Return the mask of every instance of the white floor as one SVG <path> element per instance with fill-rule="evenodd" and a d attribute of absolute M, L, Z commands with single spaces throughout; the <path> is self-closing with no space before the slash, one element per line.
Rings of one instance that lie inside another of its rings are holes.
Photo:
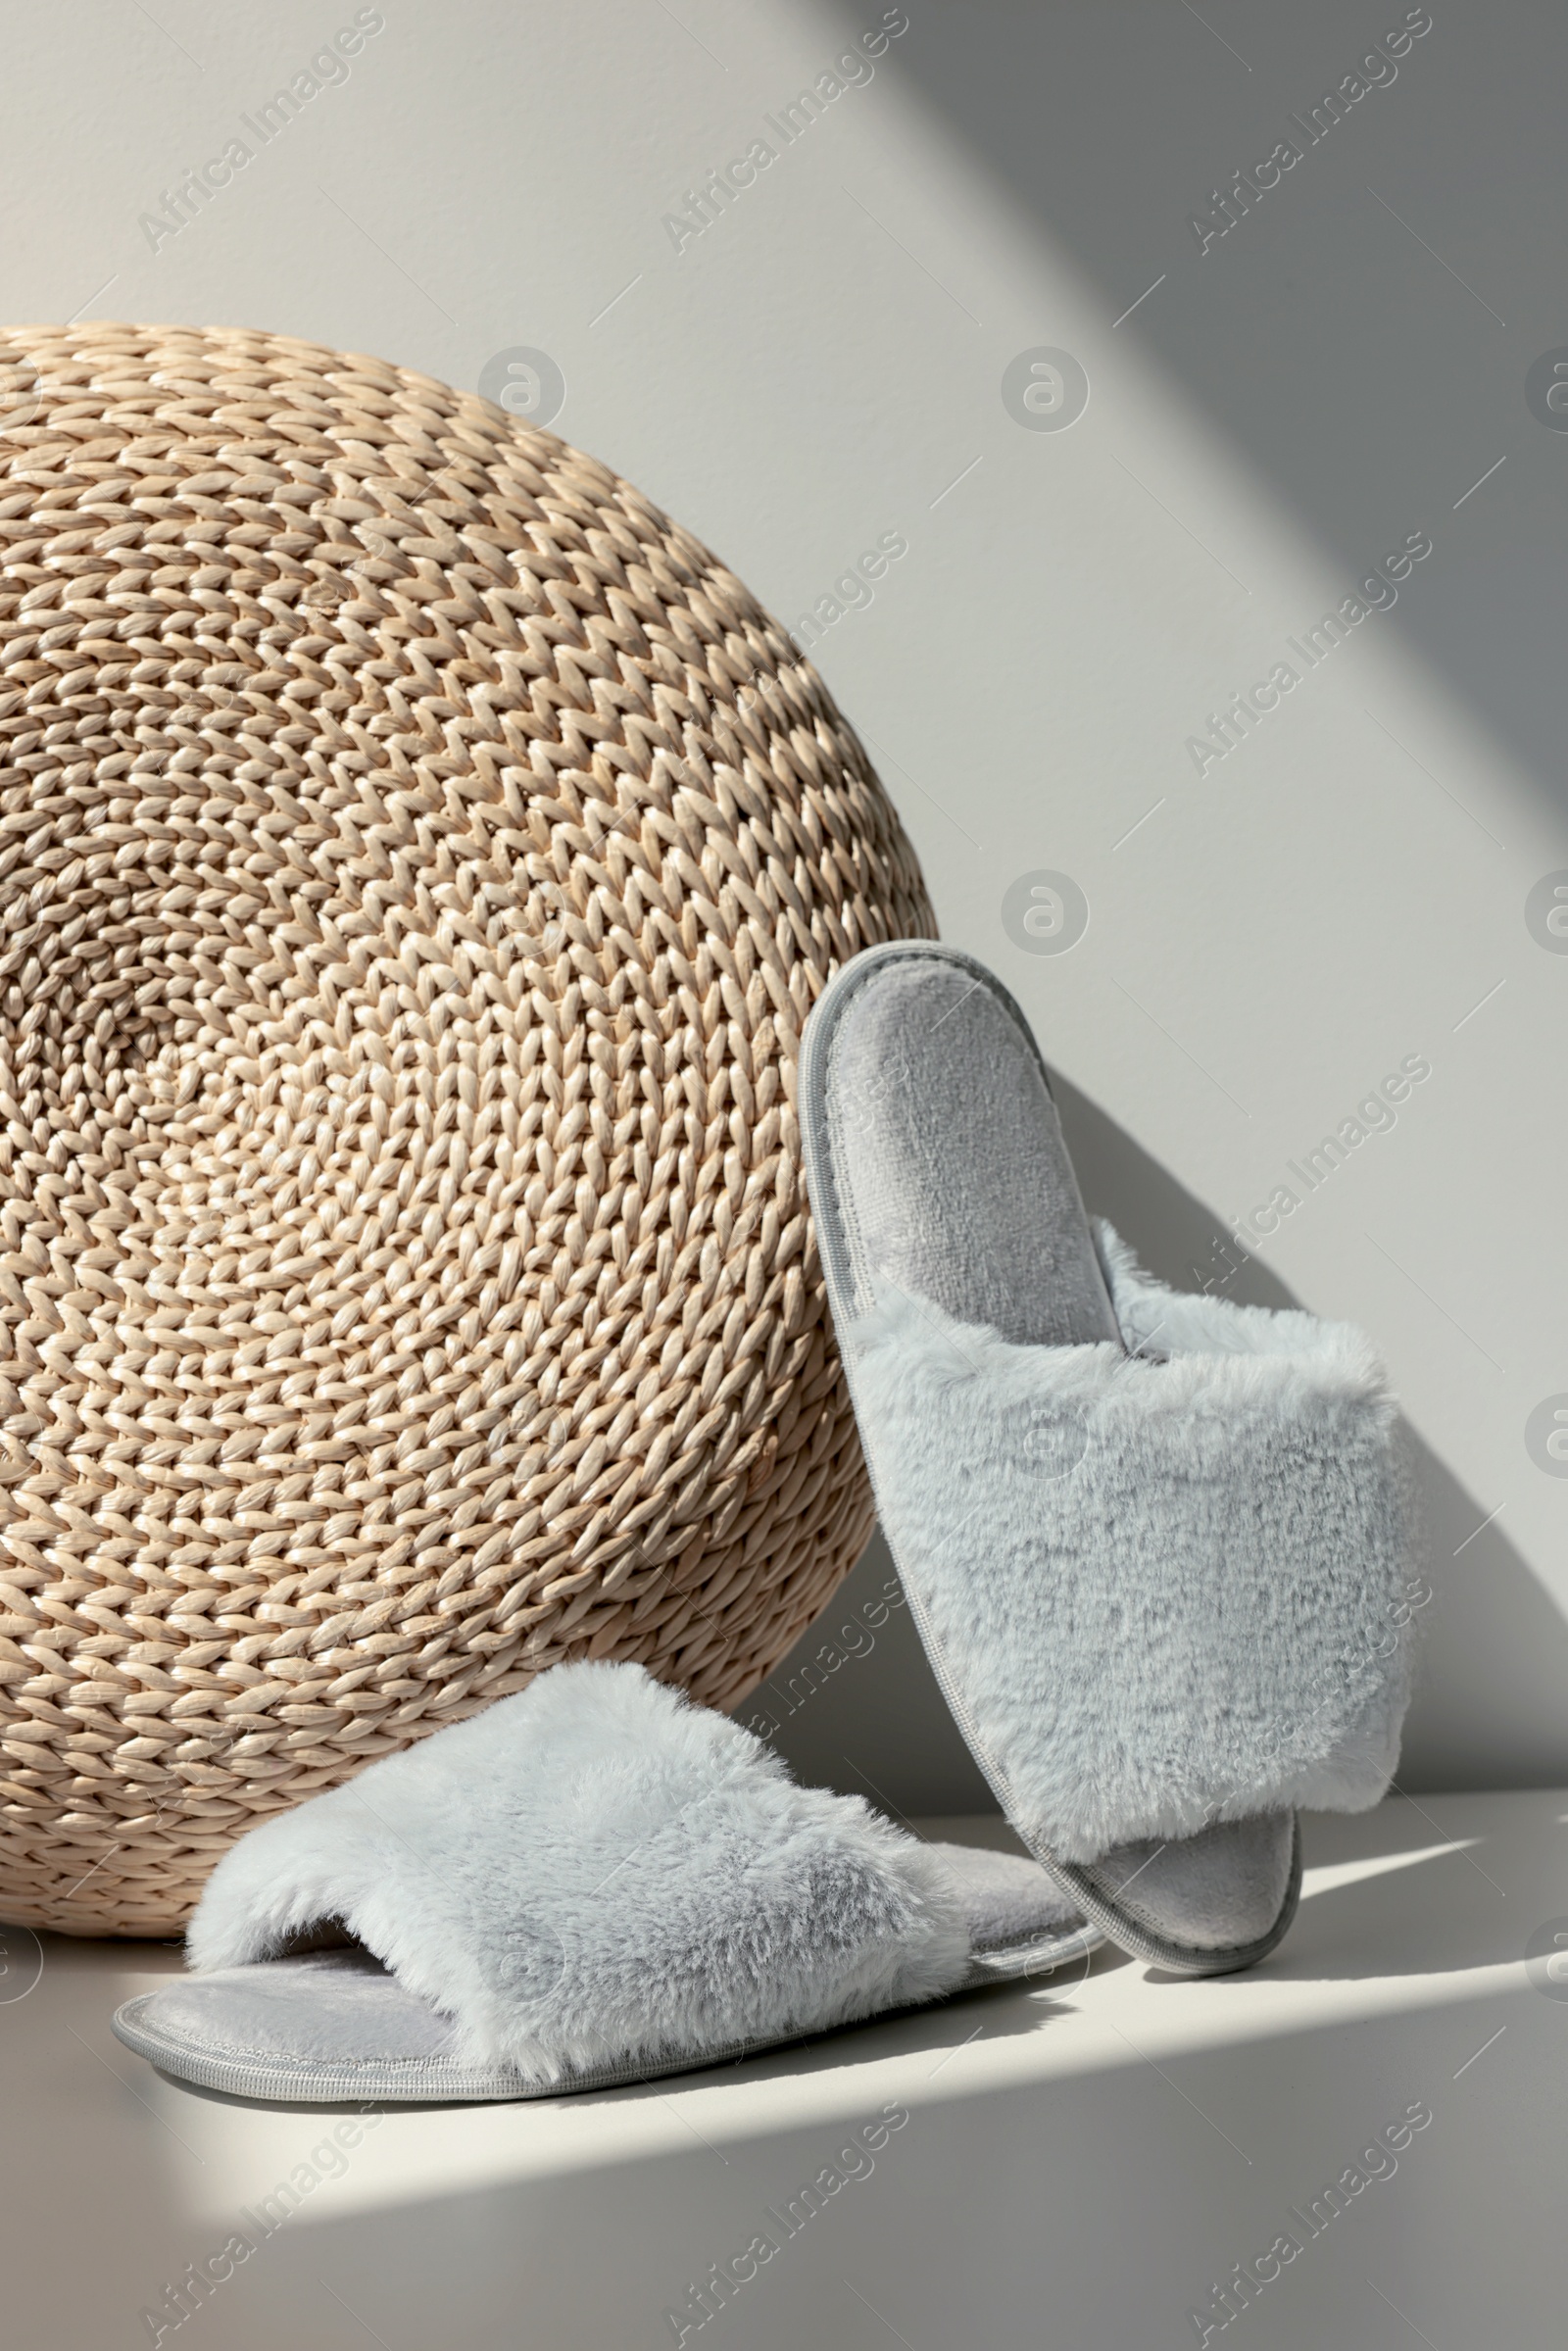
<path fill-rule="evenodd" d="M 1086 1975 L 982 1995 L 676 2083 L 541 2104 L 389 2112 L 346 2153 L 329 2139 L 343 2116 L 243 2106 L 171 2085 L 112 2040 L 111 2008 L 180 1964 L 173 1948 L 4 1936 L 0 1989 L 0 2234 L 8 2342 L 53 2351 L 102 2351 L 156 2339 L 145 2318 L 189 2263 L 206 2264 L 292 2176 L 300 2204 L 175 2330 L 165 2308 L 163 2342 L 220 2351 L 632 2347 L 684 2340 L 788 2351 L 1163 2351 L 1206 2337 L 1273 2351 L 1515 2351 L 1561 2338 L 1564 2191 L 1568 2177 L 1568 2003 L 1532 1984 L 1523 1955 L 1532 1935 L 1568 1910 L 1568 1794 L 1550 1791 L 1394 1800 L 1361 1821 L 1311 1819 L 1302 1910 L 1282 1953 L 1245 1978 L 1178 1984 L 1102 1953 Z M 750 2276 L 699 2331 L 691 2288 L 735 2260 Z M 1241 2263 L 1255 2278 L 1230 2322 L 1214 2295 Z M 778 2247 L 760 2267 L 745 2251 L 759 2235 Z M 817 2211 L 800 2192 L 822 2174 Z"/>

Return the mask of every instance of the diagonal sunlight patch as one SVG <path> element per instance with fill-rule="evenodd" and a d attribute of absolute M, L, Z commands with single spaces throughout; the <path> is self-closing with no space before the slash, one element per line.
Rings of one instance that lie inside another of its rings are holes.
<path fill-rule="evenodd" d="M 1448 1839 L 1417 1850 L 1368 1856 L 1340 1863 L 1307 1868 L 1303 1874 L 1301 1896 L 1303 1902 L 1314 1896 L 1404 1868 L 1411 1867 L 1450 1853 L 1462 1852 L 1479 1845 L 1485 1840 L 1479 1837 Z"/>

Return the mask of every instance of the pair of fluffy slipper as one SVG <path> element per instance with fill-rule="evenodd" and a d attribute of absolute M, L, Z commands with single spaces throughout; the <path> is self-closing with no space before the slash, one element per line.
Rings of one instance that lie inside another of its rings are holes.
<path fill-rule="evenodd" d="M 1393 1771 L 1407 1689 L 1400 1619 L 1408 1521 L 1392 1399 L 1370 1342 L 1350 1327 L 1174 1293 L 1144 1276 L 1109 1227 L 1087 1222 L 1040 1057 L 1017 1006 L 982 965 L 939 946 L 908 942 L 865 952 L 841 972 L 808 1020 L 799 1080 L 807 1170 L 827 1289 L 884 1527 L 927 1652 L 955 1717 L 1031 1859 L 916 1840 L 851 1798 L 800 1788 L 751 1735 L 622 1665 L 571 1665 L 252 1832 L 215 1870 L 189 1934 L 192 1974 L 122 2008 L 116 2033 L 168 2073 L 222 2091 L 299 2101 L 517 2098 L 670 2074 L 1081 1956 L 1104 1938 L 1166 1970 L 1197 1976 L 1247 1967 L 1276 1946 L 1295 1911 L 1300 1873 L 1297 1806 L 1358 1810 L 1378 1800 Z"/>

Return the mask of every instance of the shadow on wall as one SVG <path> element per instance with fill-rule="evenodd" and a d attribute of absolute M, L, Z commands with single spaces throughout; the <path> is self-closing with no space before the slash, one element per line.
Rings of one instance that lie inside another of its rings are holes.
<path fill-rule="evenodd" d="M 1559 1785 L 1568 1774 L 1568 1624 L 1494 1522 L 1477 1533 L 1487 1513 L 1412 1431 L 1425 1567 L 1434 1597 L 1422 1611 L 1417 1692 L 1406 1726 L 1399 1785 L 1408 1790 Z M 764 1735 L 804 1781 L 864 1795 L 886 1811 L 905 1816 L 995 1810 L 994 1798 L 950 1717 L 907 1611 L 880 1533 L 828 1607 L 764 1685 L 737 1709 L 737 1719 Z M 1212 1282 L 1237 1301 L 1278 1309 L 1302 1303 L 1255 1257 L 1225 1280 L 1227 1228 L 1087 1097 L 1054 1073 L 1053 1086 L 1065 1137 L 1090 1211 L 1106 1215 L 1159 1279 L 1191 1291 Z M 1494 1725 L 1511 1717 L 1522 1723 L 1557 1722 L 1556 1742 L 1499 1742 Z M 1424 1694 L 1434 1685 L 1444 1690 L 1441 1709 Z"/>
<path fill-rule="evenodd" d="M 1101 362 L 1110 348 L 1110 322 L 1138 300 L 1124 330 L 1349 580 L 1376 561 L 1384 535 L 1430 528 L 1440 554 L 1398 610 L 1406 640 L 1526 768 L 1548 805 L 1564 808 L 1556 634 L 1562 600 L 1563 437 L 1526 405 L 1527 371 L 1564 338 L 1554 289 L 1564 164 L 1555 119 L 1568 63 L 1568 14 L 1545 0 L 1509 0 L 1506 69 L 1495 60 L 1497 24 L 1485 9 L 1368 12 L 1361 0 L 1318 0 L 1311 10 L 1246 11 L 1238 50 L 1198 12 L 1156 0 L 967 0 L 923 11 L 897 63 L 931 119 L 1070 262 L 1102 308 Z M 1297 159 L 1283 171 L 1258 165 L 1282 144 Z M 1491 464 L 1501 466 L 1468 504 L 1461 497 Z M 1392 32 L 1392 53 L 1357 67 Z"/>

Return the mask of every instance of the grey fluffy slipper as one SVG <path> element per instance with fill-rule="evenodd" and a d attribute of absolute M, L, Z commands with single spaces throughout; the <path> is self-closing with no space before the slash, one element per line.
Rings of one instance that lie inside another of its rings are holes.
<path fill-rule="evenodd" d="M 885 1529 L 920 1633 L 955 1715 L 1015 1830 L 1082 1909 L 1129 1952 L 1182 1974 L 1214 1974 L 1250 1965 L 1276 1945 L 1295 1912 L 1300 1870 L 1295 1806 L 1357 1810 L 1377 1802 L 1393 1773 L 1407 1690 L 1399 1603 L 1408 1559 L 1407 1509 L 1392 1399 L 1371 1344 L 1351 1327 L 1172 1293 L 1144 1275 L 1108 1226 L 1090 1231 L 1043 1066 L 1021 1012 L 994 976 L 969 957 L 927 943 L 900 943 L 862 953 L 834 980 L 807 1023 L 800 1103 L 809 1190 L 827 1288 Z"/>
<path fill-rule="evenodd" d="M 770 1751 L 729 1719 L 693 1706 L 632 1665 L 587 1663 L 554 1668 L 527 1689 L 250 1832 L 214 1871 L 188 1935 L 193 1975 L 126 2003 L 114 2018 L 119 2038 L 170 2074 L 222 2092 L 299 2102 L 521 2098 L 624 2082 L 695 2067 L 1079 1957 L 1102 1939 L 1040 1867 L 1021 1857 L 917 1841 L 852 1798 L 798 1787 Z"/>

